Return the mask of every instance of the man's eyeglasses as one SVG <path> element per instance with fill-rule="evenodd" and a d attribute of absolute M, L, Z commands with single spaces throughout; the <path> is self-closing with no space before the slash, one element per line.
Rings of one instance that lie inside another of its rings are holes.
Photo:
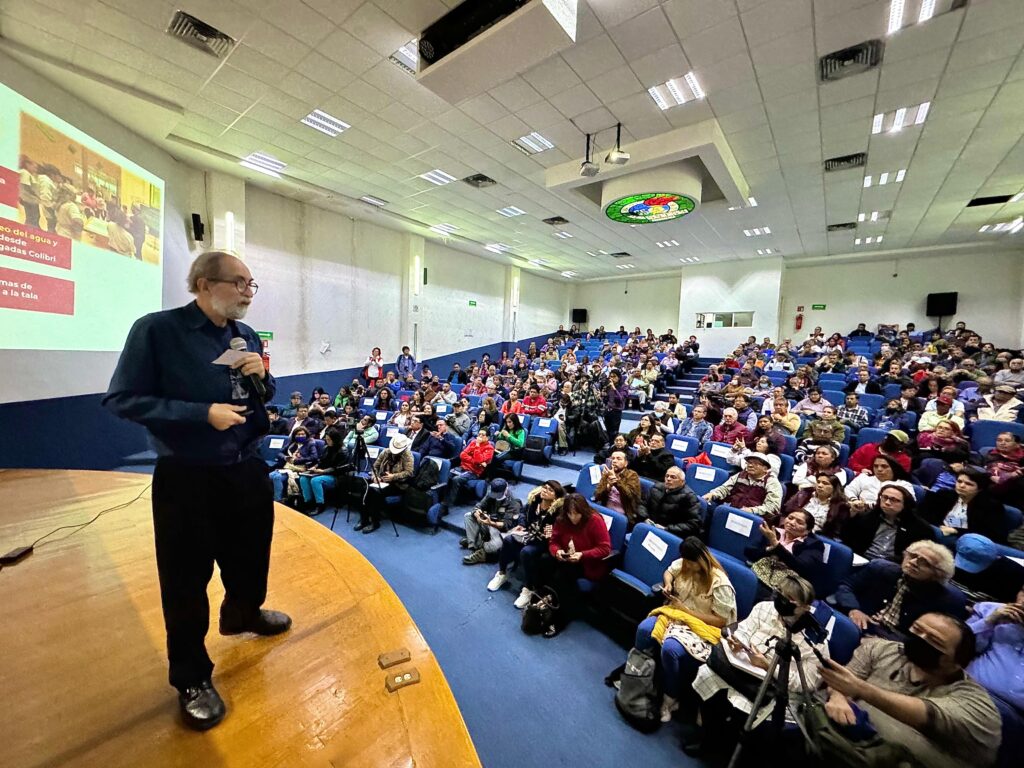
<path fill-rule="evenodd" d="M 232 279 L 207 278 L 208 282 L 223 283 L 227 283 L 234 284 L 239 294 L 244 295 L 247 288 L 251 291 L 252 295 L 256 295 L 259 288 L 258 284 L 253 280 L 246 281 L 243 277 Z"/>

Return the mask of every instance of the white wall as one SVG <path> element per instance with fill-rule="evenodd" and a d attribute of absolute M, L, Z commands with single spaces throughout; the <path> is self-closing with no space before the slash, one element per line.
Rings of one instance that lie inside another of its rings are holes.
<path fill-rule="evenodd" d="M 3 83 L 161 178 L 165 180 L 163 306 L 178 305 L 186 299 L 185 278 L 191 257 L 186 221 L 190 223 L 189 188 L 194 171 L 152 144 L 16 61 L 0 52 L 0 71 Z M 105 392 L 120 353 L 114 352 L 93 352 L 0 350 L 0 403 Z M 111 286 L 111 300 L 117 301 L 117 286 Z"/>
<path fill-rule="evenodd" d="M 607 330 L 615 330 L 621 325 L 625 325 L 628 331 L 639 325 L 642 331 L 649 327 L 659 335 L 669 328 L 678 331 L 680 275 L 667 275 L 659 277 L 642 279 L 619 278 L 607 281 L 579 283 L 573 285 L 571 308 L 586 308 L 589 313 L 587 327 L 592 330 L 604 325 Z"/>
<path fill-rule="evenodd" d="M 805 336 L 807 331 L 820 324 L 826 333 L 837 331 L 846 334 L 862 321 L 872 328 L 879 323 L 898 323 L 901 327 L 913 321 L 920 330 L 933 327 L 935 320 L 925 316 L 926 294 L 955 291 L 959 293 L 958 312 L 954 318 L 943 318 L 943 326 L 948 327 L 961 320 L 998 346 L 1020 347 L 1022 343 L 1022 279 L 1024 261 L 1020 253 L 998 253 L 984 256 L 934 256 L 866 263 L 827 265 L 786 269 L 783 287 L 782 336 Z M 798 305 L 805 306 L 803 332 L 799 334 L 792 329 Z M 825 311 L 810 310 L 813 304 L 826 304 Z"/>
<path fill-rule="evenodd" d="M 569 284 L 544 278 L 522 270 L 521 275 L 518 318 L 514 332 L 515 339 L 525 339 L 550 333 L 562 325 L 569 327 L 571 292 Z"/>
<path fill-rule="evenodd" d="M 701 354 L 707 356 L 724 356 L 732 352 L 739 343 L 752 334 L 760 340 L 767 335 L 773 337 L 777 334 L 779 299 L 783 270 L 781 258 L 768 258 L 755 261 L 741 261 L 712 264 L 694 264 L 683 269 L 679 293 L 677 297 L 679 322 L 677 336 L 682 337 L 694 334 L 699 337 Z M 754 312 L 753 328 L 695 329 L 696 314 L 705 312 Z"/>

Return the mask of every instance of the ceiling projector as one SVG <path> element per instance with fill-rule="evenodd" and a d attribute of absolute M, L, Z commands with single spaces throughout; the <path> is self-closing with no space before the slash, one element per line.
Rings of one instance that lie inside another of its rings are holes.
<path fill-rule="evenodd" d="M 580 176 L 587 177 L 592 177 L 597 175 L 599 171 L 598 165 L 590 160 L 582 161 L 580 168 Z"/>
<path fill-rule="evenodd" d="M 630 158 L 630 154 L 616 147 L 617 148 L 611 150 L 607 155 L 605 159 L 606 163 L 617 165 L 623 165 L 629 162 Z"/>

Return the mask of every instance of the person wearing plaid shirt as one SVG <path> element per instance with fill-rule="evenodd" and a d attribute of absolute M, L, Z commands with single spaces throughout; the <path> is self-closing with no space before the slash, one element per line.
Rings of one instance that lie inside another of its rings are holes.
<path fill-rule="evenodd" d="M 868 425 L 869 417 L 868 410 L 864 407 L 859 405 L 859 397 L 854 393 L 850 393 L 846 395 L 844 404 L 837 409 L 837 418 L 841 423 L 849 425 L 854 432 Z"/>

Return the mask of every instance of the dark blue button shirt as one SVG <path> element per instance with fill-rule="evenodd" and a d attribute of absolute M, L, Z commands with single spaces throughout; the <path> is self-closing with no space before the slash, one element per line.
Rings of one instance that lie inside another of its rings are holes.
<path fill-rule="evenodd" d="M 135 321 L 102 404 L 120 417 L 139 423 L 149 430 L 158 456 L 176 458 L 190 463 L 222 465 L 233 464 L 256 455 L 262 436 L 268 432 L 269 422 L 264 405 L 257 396 L 248 394 L 247 383 L 227 366 L 212 364 L 230 345 L 230 339 L 237 335 L 245 339 L 249 351 L 262 352 L 262 345 L 255 332 L 243 323 L 230 322 L 223 328 L 215 326 L 194 301 L 183 307 L 150 314 Z M 222 431 L 215 430 L 207 421 L 209 407 L 213 402 L 244 405 L 253 410 L 244 423 Z M 274 397 L 276 386 L 269 372 L 264 380 L 267 402 Z"/>

